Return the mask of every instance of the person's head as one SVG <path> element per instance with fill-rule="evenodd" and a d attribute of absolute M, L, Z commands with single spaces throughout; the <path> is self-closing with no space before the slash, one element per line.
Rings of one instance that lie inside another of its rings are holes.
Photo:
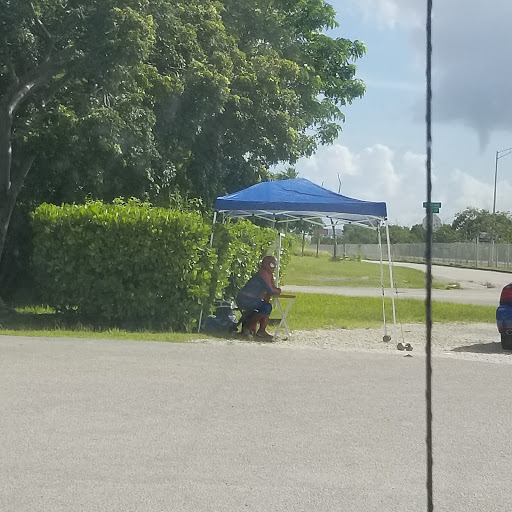
<path fill-rule="evenodd" d="M 273 273 L 276 266 L 276 259 L 272 256 L 265 256 L 262 261 L 261 266 L 261 268 Z"/>

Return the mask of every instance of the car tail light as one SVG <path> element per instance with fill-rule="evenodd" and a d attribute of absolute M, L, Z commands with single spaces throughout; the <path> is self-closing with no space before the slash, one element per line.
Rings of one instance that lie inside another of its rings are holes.
<path fill-rule="evenodd" d="M 512 304 L 512 283 L 507 285 L 502 289 L 502 290 L 500 298 L 500 305 Z"/>

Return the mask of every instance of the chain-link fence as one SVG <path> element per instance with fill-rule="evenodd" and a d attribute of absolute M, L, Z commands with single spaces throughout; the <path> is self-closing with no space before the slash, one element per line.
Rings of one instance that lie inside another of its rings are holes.
<path fill-rule="evenodd" d="M 512 268 L 512 244 L 500 244 L 476 243 L 434 243 L 432 247 L 432 263 L 451 264 L 459 264 L 480 267 L 489 267 Z M 412 244 L 391 244 L 392 261 L 424 261 L 425 253 L 425 243 L 414 243 Z M 380 259 L 380 253 L 378 244 L 338 244 L 336 254 L 340 256 L 357 257 L 376 260 Z M 319 250 L 334 254 L 334 245 L 323 245 L 319 245 Z M 383 258 L 387 261 L 387 245 L 383 243 Z M 316 251 L 317 245 L 311 245 L 310 250 Z"/>

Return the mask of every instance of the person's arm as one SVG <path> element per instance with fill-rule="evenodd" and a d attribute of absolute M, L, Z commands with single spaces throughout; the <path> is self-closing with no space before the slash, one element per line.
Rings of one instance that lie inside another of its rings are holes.
<path fill-rule="evenodd" d="M 278 295 L 281 293 L 281 289 L 276 287 L 271 273 L 267 272 L 260 272 L 260 276 L 261 276 L 265 284 L 266 288 L 266 292 L 271 295 Z"/>

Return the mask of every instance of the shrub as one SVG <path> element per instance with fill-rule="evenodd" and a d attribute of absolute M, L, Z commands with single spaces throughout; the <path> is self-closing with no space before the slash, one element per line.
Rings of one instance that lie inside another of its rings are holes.
<path fill-rule="evenodd" d="M 204 304 L 204 313 L 208 314 L 215 299 L 235 297 L 239 290 L 257 269 L 264 254 L 277 253 L 276 232 L 269 228 L 261 228 L 246 220 L 214 225 L 214 248 L 210 247 L 211 226 L 198 211 L 167 210 L 133 199 L 127 202 L 116 200 L 113 205 L 93 200 L 83 205 L 56 205 L 43 204 L 32 213 L 34 240 L 33 264 L 37 283 L 44 303 L 61 312 L 74 312 L 80 317 L 99 325 L 114 325 L 132 328 L 170 329 L 180 331 L 192 330 Z M 281 270 L 291 258 L 291 239 L 284 237 Z"/>
<path fill-rule="evenodd" d="M 127 203 L 118 200 L 113 204 L 105 204 L 99 201 L 89 202 L 83 205 L 66 205 L 59 207 L 43 203 L 33 214 L 34 248 L 33 262 L 43 301 L 58 311 L 75 310 L 81 316 L 100 323 L 179 330 L 189 330 L 199 315 L 201 304 L 209 295 L 211 272 L 217 258 L 209 243 L 211 227 L 204 222 L 200 214 L 152 207 L 148 204 L 132 200 Z"/>

